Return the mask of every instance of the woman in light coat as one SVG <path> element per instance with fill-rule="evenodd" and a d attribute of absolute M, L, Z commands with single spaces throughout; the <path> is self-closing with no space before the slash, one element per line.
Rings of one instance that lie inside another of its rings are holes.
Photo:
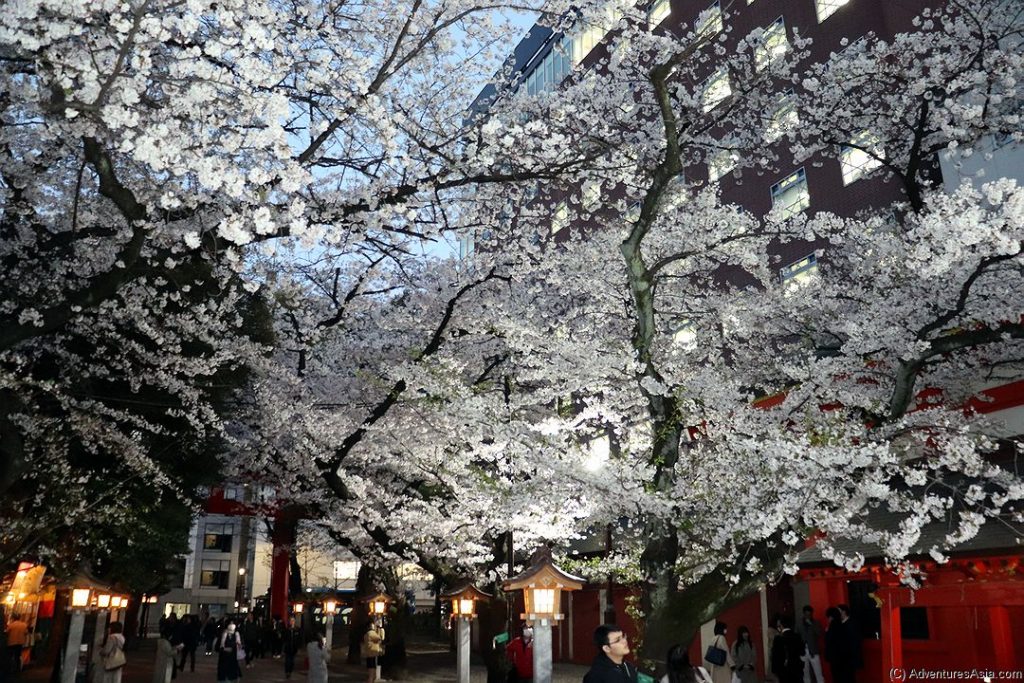
<path fill-rule="evenodd" d="M 153 676 L 153 683 L 169 683 L 172 679 L 176 650 L 170 641 L 170 634 L 169 629 L 165 628 L 161 631 L 157 644 L 157 650 L 155 666 Z"/>
<path fill-rule="evenodd" d="M 713 683 L 731 683 L 733 662 L 731 653 L 726 638 L 727 627 L 725 623 L 721 622 L 716 622 L 714 629 L 715 635 L 711 645 L 720 649 L 726 653 L 726 661 L 720 665 L 716 665 L 710 662 L 706 661 L 704 663 L 712 679 Z"/>
<path fill-rule="evenodd" d="M 322 635 L 318 635 L 315 639 L 307 643 L 307 658 L 309 666 L 308 677 L 308 683 L 328 683 L 328 665 L 331 655 L 330 651 L 325 646 L 325 640 Z"/>
<path fill-rule="evenodd" d="M 733 662 L 733 669 L 739 678 L 741 683 L 757 683 L 756 668 L 757 657 L 756 650 L 749 630 L 745 625 L 738 628 L 736 640 L 731 650 Z"/>
<path fill-rule="evenodd" d="M 121 683 L 122 674 L 124 663 L 124 652 L 125 639 L 122 634 L 124 625 L 119 622 L 110 623 L 108 637 L 100 650 L 101 662 L 105 669 L 103 679 L 104 683 Z M 119 659 L 121 664 L 115 668 L 110 668 L 111 663 Z"/>

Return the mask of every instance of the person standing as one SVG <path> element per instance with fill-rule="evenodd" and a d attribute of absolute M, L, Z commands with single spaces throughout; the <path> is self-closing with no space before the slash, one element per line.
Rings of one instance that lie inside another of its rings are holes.
<path fill-rule="evenodd" d="M 171 645 L 169 629 L 166 629 L 166 622 L 164 629 L 160 632 L 157 645 L 156 657 L 153 676 L 153 683 L 170 683 L 174 668 L 174 660 L 177 655 L 175 648 Z"/>
<path fill-rule="evenodd" d="M 328 665 L 331 655 L 330 651 L 325 646 L 325 637 L 321 634 L 317 634 L 317 636 L 307 644 L 306 651 L 309 664 L 308 683 L 328 683 Z"/>
<path fill-rule="evenodd" d="M 15 613 L 7 625 L 6 634 L 6 659 L 2 668 L 10 667 L 10 671 L 15 674 L 20 673 L 22 666 L 22 653 L 27 644 L 28 624 L 19 613 Z"/>
<path fill-rule="evenodd" d="M 273 658 L 280 658 L 282 654 L 284 623 L 280 617 L 274 615 L 273 620 L 271 638 L 271 650 Z"/>
<path fill-rule="evenodd" d="M 187 615 L 182 619 L 181 630 L 181 635 L 182 641 L 180 645 L 181 658 L 178 666 L 178 670 L 185 671 L 186 661 L 190 662 L 190 672 L 195 672 L 195 658 L 200 635 L 197 616 L 191 615 Z"/>
<path fill-rule="evenodd" d="M 666 658 L 666 674 L 660 679 L 660 683 L 711 683 L 711 677 L 708 671 L 702 667 L 691 665 L 687 649 L 678 644 L 671 647 Z"/>
<path fill-rule="evenodd" d="M 792 619 L 785 615 L 778 615 L 773 622 L 778 633 L 772 644 L 771 659 L 771 671 L 776 677 L 780 683 L 802 683 L 804 646 L 800 636 L 792 628 Z"/>
<path fill-rule="evenodd" d="M 101 661 L 104 668 L 103 683 L 121 683 L 122 673 L 126 660 L 124 652 L 125 639 L 123 635 L 123 625 L 119 622 L 112 622 L 108 628 L 108 635 L 100 650 Z"/>
<path fill-rule="evenodd" d="M 757 653 L 748 627 L 740 626 L 737 633 L 737 638 L 730 651 L 732 659 L 732 669 L 741 683 L 757 683 L 756 671 Z"/>
<path fill-rule="evenodd" d="M 705 658 L 705 665 L 712 678 L 713 683 L 731 683 L 733 661 L 726 638 L 727 628 L 725 623 L 718 621 L 714 627 L 714 638 L 709 646 L 709 655 L 712 647 L 720 650 L 723 658 L 720 662 L 714 662 Z"/>
<path fill-rule="evenodd" d="M 367 673 L 367 683 L 374 683 L 376 680 L 376 673 L 380 658 L 384 651 L 385 632 L 378 617 L 369 623 L 367 630 L 362 639 L 361 644 L 361 652 L 366 661 Z"/>
<path fill-rule="evenodd" d="M 250 612 L 242 624 L 241 633 L 244 645 L 245 657 L 245 664 L 246 668 L 251 668 L 252 662 L 259 647 L 259 640 L 261 636 L 259 626 L 255 619 L 254 613 Z"/>
<path fill-rule="evenodd" d="M 296 619 L 292 616 L 289 620 L 289 626 L 284 630 L 282 645 L 284 657 L 284 666 L 286 679 L 290 679 L 295 665 L 295 658 L 301 643 L 301 635 L 296 625 Z"/>
<path fill-rule="evenodd" d="M 512 667 L 510 674 L 514 673 L 516 683 L 530 683 L 533 679 L 533 631 L 532 627 L 524 623 L 521 630 L 521 635 L 513 639 L 506 647 L 506 657 Z"/>
<path fill-rule="evenodd" d="M 834 683 L 854 683 L 856 679 L 856 670 L 862 667 L 863 663 L 859 630 L 856 623 L 850 618 L 849 607 L 844 604 L 837 607 L 832 607 L 827 610 L 828 628 L 825 635 L 826 649 L 826 658 L 829 663 Z"/>
<path fill-rule="evenodd" d="M 589 670 L 584 676 L 583 683 L 637 683 L 637 669 L 624 659 L 630 652 L 627 637 L 620 628 L 612 624 L 604 624 L 595 629 L 593 640 L 598 649 L 598 653 Z"/>
<path fill-rule="evenodd" d="M 217 621 L 208 615 L 202 629 L 202 635 L 205 642 L 205 655 L 208 656 L 212 655 L 214 650 L 214 644 L 217 638 Z"/>
<path fill-rule="evenodd" d="M 797 625 L 797 630 L 805 645 L 803 676 L 803 683 L 811 683 L 811 674 L 814 673 L 814 683 L 824 683 L 823 674 L 821 664 L 819 644 L 822 634 L 822 629 L 819 623 L 814 619 L 812 605 L 803 606 L 801 622 Z"/>
<path fill-rule="evenodd" d="M 234 623 L 229 621 L 220 638 L 217 668 L 217 679 L 218 683 L 229 682 L 233 683 L 241 678 L 241 670 L 239 664 L 239 653 L 242 648 L 242 642 Z"/>

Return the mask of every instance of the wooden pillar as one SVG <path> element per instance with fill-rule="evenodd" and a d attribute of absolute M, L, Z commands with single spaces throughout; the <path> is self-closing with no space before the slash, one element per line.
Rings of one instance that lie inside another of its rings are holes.
<path fill-rule="evenodd" d="M 877 680 L 886 681 L 892 680 L 890 673 L 895 669 L 902 669 L 904 665 L 903 661 L 900 608 L 893 589 L 879 589 L 883 602 L 881 609 L 881 630 L 880 637 L 882 669 L 878 676 Z"/>
<path fill-rule="evenodd" d="M 288 623 L 289 600 L 290 556 L 291 549 L 296 541 L 296 534 L 298 519 L 297 511 L 287 508 L 278 513 L 275 519 L 271 540 L 273 545 L 271 567 L 270 603 L 270 615 L 280 617 L 286 627 Z"/>
<path fill-rule="evenodd" d="M 1010 624 L 1009 614 L 1006 606 L 1000 605 L 988 606 L 988 613 L 995 657 L 994 666 L 995 671 L 1017 671 L 1017 665 Z"/>

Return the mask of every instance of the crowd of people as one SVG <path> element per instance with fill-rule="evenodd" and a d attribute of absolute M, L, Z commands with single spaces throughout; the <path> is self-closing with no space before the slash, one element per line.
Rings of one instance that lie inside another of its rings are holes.
<path fill-rule="evenodd" d="M 860 629 L 852 619 L 847 604 L 827 609 L 825 627 L 815 619 L 812 606 L 803 607 L 801 621 L 796 626 L 788 615 L 778 615 L 771 622 L 776 634 L 771 643 L 767 670 L 778 683 L 824 683 L 821 654 L 830 667 L 833 683 L 854 683 L 857 669 L 863 666 Z M 660 683 L 758 683 L 757 671 L 758 651 L 747 626 L 738 627 L 736 640 L 729 643 L 727 624 L 717 621 L 702 663 L 692 663 L 688 648 L 678 645 L 672 647 L 666 655 L 666 673 Z M 626 658 L 630 651 L 628 637 L 620 628 L 613 625 L 601 625 L 596 630 L 593 638 L 599 652 L 582 683 L 637 683 L 638 671 Z M 523 646 L 514 641 L 507 647 L 508 660 L 518 667 L 518 649 Z"/>
<path fill-rule="evenodd" d="M 286 623 L 279 618 L 268 619 L 251 613 L 241 620 L 224 617 L 218 619 L 208 616 L 186 615 L 180 618 L 174 613 L 160 617 L 156 665 L 152 683 L 168 683 L 187 669 L 194 673 L 197 650 L 202 644 L 205 656 L 217 656 L 217 681 L 222 682 L 234 682 L 242 678 L 242 669 L 251 668 L 254 660 L 266 658 L 283 659 L 285 678 L 290 678 L 294 670 L 296 655 L 306 646 L 311 669 L 326 671 L 326 664 L 329 654 L 323 647 L 323 634 L 317 634 L 307 644 L 293 617 Z"/>

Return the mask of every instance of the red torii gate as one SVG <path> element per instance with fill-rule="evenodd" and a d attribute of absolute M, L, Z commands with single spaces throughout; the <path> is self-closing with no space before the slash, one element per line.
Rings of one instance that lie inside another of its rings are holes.
<path fill-rule="evenodd" d="M 271 536 L 272 549 L 270 599 L 270 614 L 285 620 L 288 615 L 289 601 L 290 557 L 291 549 L 295 542 L 298 522 L 302 515 L 300 508 L 275 501 L 270 503 L 254 503 L 224 498 L 224 487 L 219 487 L 212 490 L 205 507 L 206 513 L 237 517 L 253 517 L 263 515 L 273 519 L 273 528 Z"/>

